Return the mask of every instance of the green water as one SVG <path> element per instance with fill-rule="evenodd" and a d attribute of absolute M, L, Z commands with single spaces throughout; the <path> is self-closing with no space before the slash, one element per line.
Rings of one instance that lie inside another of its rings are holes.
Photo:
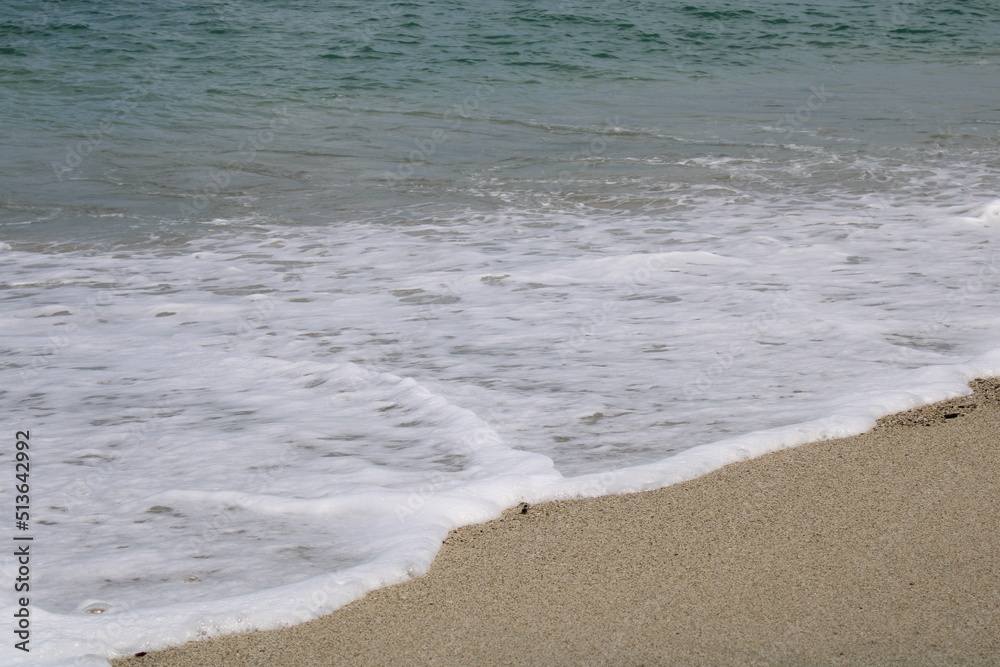
<path fill-rule="evenodd" d="M 214 220 L 314 224 L 388 216 L 397 222 L 467 209 L 576 210 L 660 213 L 677 209 L 694 190 L 734 185 L 712 160 L 730 160 L 753 176 L 737 184 L 734 197 L 781 191 L 815 197 L 834 182 L 849 190 L 862 153 L 884 182 L 898 165 L 957 159 L 997 145 L 998 7 L 991 2 L 709 2 L 694 4 L 659 2 L 139 2 L 119 1 L 8 3 L 0 27 L 0 105 L 4 117 L 0 220 L 7 238 L 116 242 L 128 238 L 186 236 Z M 787 174 L 788 164 L 809 164 L 818 149 L 850 169 L 807 167 L 808 174 Z"/>

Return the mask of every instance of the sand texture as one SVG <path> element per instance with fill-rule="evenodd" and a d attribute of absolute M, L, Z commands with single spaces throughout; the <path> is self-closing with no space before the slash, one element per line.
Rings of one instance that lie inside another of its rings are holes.
<path fill-rule="evenodd" d="M 651 492 L 553 503 L 509 511 L 497 521 L 453 531 L 426 577 L 375 592 L 323 619 L 284 629 L 208 640 L 121 661 L 117 665 L 304 665 L 871 664 L 1000 664 L 1000 487 L 1000 381 L 973 382 L 977 394 L 885 418 L 875 430 L 852 438 L 814 443 L 729 466 L 693 481 Z"/>

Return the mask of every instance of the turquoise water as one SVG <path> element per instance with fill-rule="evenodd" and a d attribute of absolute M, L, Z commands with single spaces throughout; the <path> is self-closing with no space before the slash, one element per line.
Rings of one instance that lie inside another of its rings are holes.
<path fill-rule="evenodd" d="M 695 5 L 646 2 L 423 2 L 382 4 L 341 2 L 114 2 L 9 3 L 0 27 L 4 72 L 3 224 L 18 238 L 102 243 L 135 242 L 152 234 L 190 236 L 193 224 L 248 215 L 283 224 L 324 224 L 393 214 L 394 219 L 420 218 L 426 209 L 492 211 L 513 205 L 526 210 L 596 209 L 655 213 L 676 210 L 697 187 L 717 187 L 733 176 L 689 160 L 722 157 L 744 162 L 754 178 L 735 184 L 739 195 L 760 196 L 755 179 L 813 191 L 830 183 L 866 192 L 890 179 L 897 164 L 943 156 L 952 159 L 996 145 L 996 5 L 986 2 L 712 2 Z M 817 147 L 851 160 L 863 152 L 871 166 L 821 164 L 824 174 L 788 175 L 783 167 Z"/>
<path fill-rule="evenodd" d="M 474 2 L 5 2 L 0 17 L 0 403 L 12 426 L 32 433 L 32 533 L 39 545 L 32 594 L 35 662 L 128 654 L 216 634 L 287 625 L 330 612 L 371 590 L 424 573 L 450 528 L 490 519 L 518 503 L 658 488 L 773 449 L 865 431 L 882 415 L 961 394 L 972 376 L 1000 375 L 1000 45 L 996 2 Z M 5 506 L 13 505 L 13 487 L 0 485 Z M 4 664 L 24 661 L 5 644 Z M 9 554 L 0 563 L 10 582 L 14 564 Z"/>

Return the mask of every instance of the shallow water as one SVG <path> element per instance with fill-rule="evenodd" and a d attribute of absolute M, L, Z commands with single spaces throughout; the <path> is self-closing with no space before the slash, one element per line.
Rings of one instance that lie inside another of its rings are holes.
<path fill-rule="evenodd" d="M 0 395 L 12 428 L 32 431 L 33 655 L 52 660 L 135 651 L 214 633 L 285 624 L 329 611 L 373 588 L 423 572 L 449 528 L 489 518 L 520 501 L 653 488 L 777 447 L 862 431 L 879 415 L 959 394 L 969 377 L 997 373 L 1000 210 L 997 9 L 989 3 L 714 2 L 668 8 L 655 3 L 406 2 L 371 8 L 363 3 L 133 3 L 15 3 L 0 24 L 4 125 L 0 177 L 4 379 Z"/>

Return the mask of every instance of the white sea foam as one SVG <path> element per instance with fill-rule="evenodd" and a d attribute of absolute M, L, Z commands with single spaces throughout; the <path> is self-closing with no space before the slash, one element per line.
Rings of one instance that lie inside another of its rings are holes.
<path fill-rule="evenodd" d="M 976 206 L 970 211 L 971 215 L 967 216 L 963 219 L 971 223 L 1000 228 L 1000 199 Z"/>
<path fill-rule="evenodd" d="M 799 210 L 775 203 L 701 211 L 696 218 L 638 219 L 626 228 L 620 218 L 507 211 L 488 217 L 427 220 L 419 229 L 360 223 L 338 228 L 255 228 L 238 237 L 196 239 L 181 253 L 149 250 L 126 259 L 81 251 L 7 250 L 2 326 L 11 360 L 4 402 L 14 424 L 32 431 L 36 588 L 32 587 L 33 661 L 121 655 L 202 637 L 298 622 L 330 611 L 376 588 L 424 573 L 449 529 L 489 519 L 517 503 L 656 488 L 779 448 L 862 432 L 879 416 L 963 393 L 973 376 L 1000 375 L 999 324 L 994 299 L 1000 279 L 1000 257 L 988 251 L 997 229 L 987 223 L 992 206 L 945 201 L 935 207 Z M 14 563 L 7 557 L 0 574 L 12 579 Z"/>
<path fill-rule="evenodd" d="M 222 633 L 286 625 L 327 613 L 375 588 L 424 573 L 450 528 L 489 519 L 516 503 L 655 488 L 781 447 L 864 431 L 881 415 L 964 393 L 968 378 L 1000 374 L 1000 273 L 994 70 L 969 57 L 995 44 L 990 21 L 924 6 L 917 12 L 852 11 L 850 32 L 817 20 L 809 3 L 754 4 L 753 11 L 694 11 L 664 3 L 574 2 L 572 13 L 540 6 L 515 27 L 503 2 L 471 15 L 417 2 L 403 14 L 372 14 L 366 2 L 293 6 L 129 2 L 130 12 L 104 13 L 85 3 L 5 3 L 17 61 L 0 94 L 10 138 L 0 158 L 0 348 L 4 356 L 0 401 L 10 427 L 31 431 L 31 656 L 3 644 L 2 664 L 105 664 L 105 658 Z M 16 565 L 9 549 L 0 556 L 0 614 L 11 620 Z M 0 452 L 2 507 L 15 506 L 10 449 Z"/>

